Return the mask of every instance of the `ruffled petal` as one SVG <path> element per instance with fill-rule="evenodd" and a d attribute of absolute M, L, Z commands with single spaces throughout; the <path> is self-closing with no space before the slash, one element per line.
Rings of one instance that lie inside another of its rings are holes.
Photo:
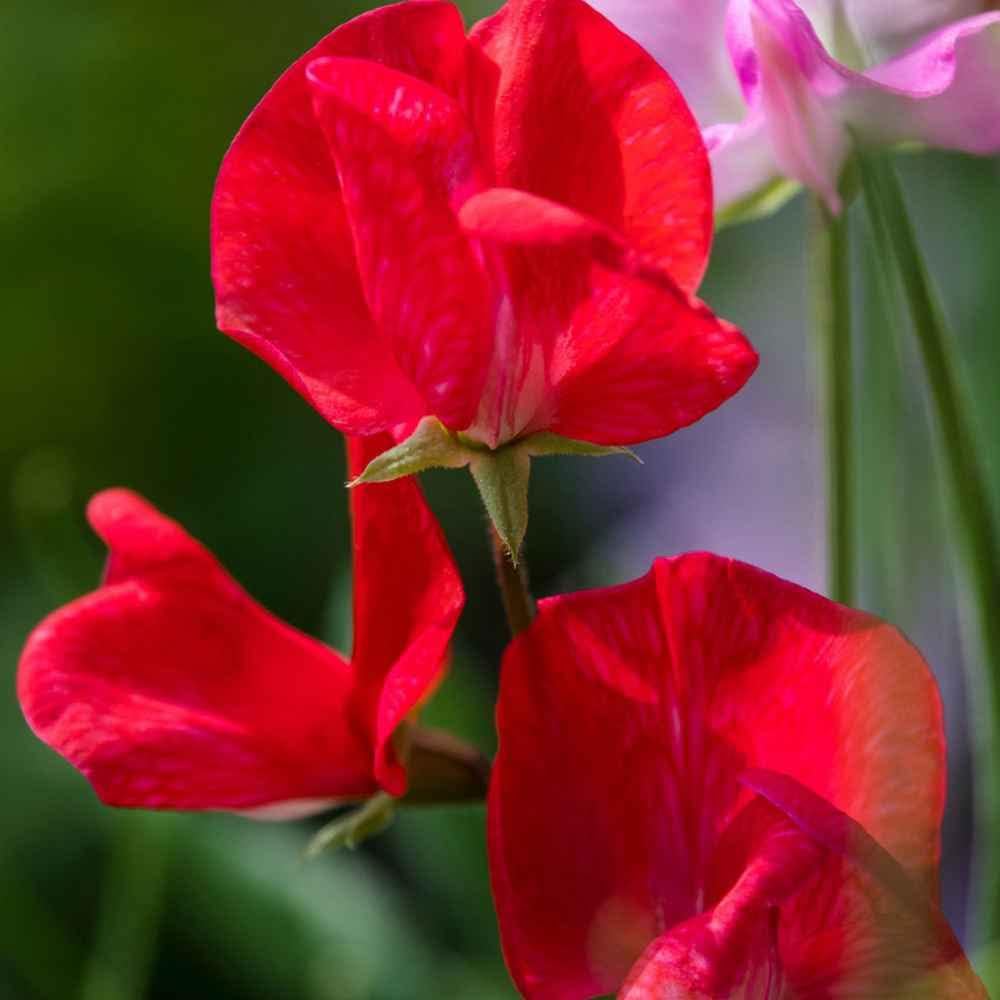
<path fill-rule="evenodd" d="M 664 436 L 694 422 L 721 405 L 743 386 L 757 367 L 757 354 L 737 328 L 716 316 L 700 301 L 665 289 L 657 283 L 593 267 L 590 277 L 592 293 L 573 313 L 568 334 L 582 344 L 573 366 L 562 373 L 555 387 L 555 415 L 549 429 L 566 437 L 602 444 L 631 444 Z"/>
<path fill-rule="evenodd" d="M 707 911 L 676 926 L 653 941 L 630 972 L 618 995 L 621 1000 L 661 1000 L 666 996 L 682 1000 L 713 1000 L 744 997 L 756 1000 L 782 1000 L 789 995 L 779 946 L 780 906 L 803 886 L 826 860 L 827 852 L 774 808 L 761 800 L 752 801 L 734 823 L 743 840 L 744 863 L 725 895 Z"/>
<path fill-rule="evenodd" d="M 429 411 L 458 431 L 472 423 L 482 390 L 492 341 L 490 289 L 484 272 L 457 223 L 454 210 L 479 187 L 475 142 L 461 106 L 444 92 L 420 80 L 378 64 L 354 59 L 321 59 L 310 64 L 307 74 L 313 90 L 315 111 L 328 139 L 341 181 L 365 295 L 378 326 L 391 343 L 396 360 L 418 388 Z"/>
<path fill-rule="evenodd" d="M 787 776 L 759 770 L 748 775 L 748 783 L 764 797 L 751 801 L 726 829 L 720 849 L 729 852 L 728 863 L 737 865 L 722 896 L 709 910 L 658 937 L 635 965 L 619 995 L 622 1000 L 657 1000 L 665 996 L 703 1000 L 744 997 L 773 1000 L 789 997 L 943 998 L 985 998 L 986 994 L 939 910 L 909 879 L 897 862 L 856 822 Z"/>
<path fill-rule="evenodd" d="M 132 492 L 124 489 L 109 489 L 95 495 L 88 504 L 87 517 L 93 529 L 106 544 L 108 551 L 103 583 L 113 585 L 161 570 L 175 571 L 185 568 L 222 582 L 229 577 L 208 550 L 193 538 L 176 522 L 160 514 L 154 507 Z"/>
<path fill-rule="evenodd" d="M 932 146 L 989 156 L 1000 150 L 1000 12 L 969 18 L 933 33 L 904 55 L 852 78 L 841 100 L 841 113 L 864 143 L 877 144 L 916 141 Z"/>
<path fill-rule="evenodd" d="M 352 56 L 384 63 L 457 93 L 465 66 L 465 42 L 461 18 L 453 5 L 432 0 L 413 0 L 367 13 L 332 32 L 284 73 L 245 122 L 222 163 L 212 202 L 212 267 L 219 327 L 268 362 L 335 426 L 354 433 L 371 433 L 422 417 L 427 408 L 412 383 L 399 367 L 385 338 L 375 329 L 361 291 L 351 238 L 333 162 L 312 111 L 312 97 L 305 76 L 306 66 L 321 56 Z"/>
<path fill-rule="evenodd" d="M 747 767 L 764 767 L 787 774 L 861 824 L 903 865 L 909 877 L 933 894 L 945 778 L 940 707 L 934 683 L 918 654 L 891 628 L 747 565 L 700 553 L 656 562 L 650 574 L 631 585 L 543 600 L 535 624 L 512 644 L 504 660 L 498 714 L 500 745 L 490 796 L 489 826 L 491 869 L 505 951 L 514 978 L 526 997 L 571 998 L 614 990 L 657 929 L 681 924 L 701 911 L 713 892 L 717 845 L 729 823 L 751 797 L 739 779 Z"/>
<path fill-rule="evenodd" d="M 695 905 L 684 835 L 686 816 L 676 800 L 677 788 L 665 757 L 656 692 L 623 658 L 623 644 L 656 662 L 664 647 L 656 616 L 656 594 L 647 579 L 598 594 L 545 600 L 532 627 L 509 646 L 503 661 L 497 715 L 500 750 L 494 762 L 488 804 L 488 841 L 491 877 L 506 962 L 520 993 L 529 1000 L 576 1000 L 613 991 L 656 931 L 658 854 L 671 859 L 678 878 L 662 902 L 664 923 L 682 921 Z"/>
<path fill-rule="evenodd" d="M 833 212 L 839 212 L 841 203 L 837 189 L 840 173 L 851 146 L 844 124 L 832 106 L 843 87 L 841 68 L 830 60 L 807 17 L 792 0 L 732 0 L 726 38 L 749 106 L 763 115 L 775 157 L 783 173 L 820 194 Z"/>
<path fill-rule="evenodd" d="M 460 214 L 464 227 L 483 242 L 503 250 L 512 320 L 508 325 L 514 343 L 488 385 L 499 389 L 496 409 L 504 432 L 518 433 L 546 428 L 568 437 L 604 444 L 628 444 L 663 436 L 700 418 L 738 391 L 756 367 L 756 354 L 741 334 L 679 288 L 650 258 L 633 248 L 608 227 L 569 208 L 516 190 L 493 189 L 468 201 Z"/>
<path fill-rule="evenodd" d="M 781 910 L 780 949 L 792 995 L 893 998 L 904 995 L 925 1000 L 986 1000 L 986 990 L 972 969 L 958 941 L 931 894 L 861 824 L 788 776 L 761 770 L 745 773 L 743 781 L 789 819 L 800 832 L 827 852 L 812 876 Z"/>
<path fill-rule="evenodd" d="M 870 57 L 869 62 L 877 62 L 903 52 L 938 28 L 981 13 L 989 7 L 989 0 L 811 0 L 811 6 L 832 8 L 829 15 L 833 20 L 839 15 L 845 19 L 857 43 Z M 832 52 L 840 59 L 845 59 L 838 49 L 832 48 Z M 812 11 L 806 6 L 807 13 L 812 17 Z"/>
<path fill-rule="evenodd" d="M 480 103 L 492 107 L 492 120 L 480 122 L 480 133 L 493 136 L 496 183 L 547 198 L 586 214 L 622 233 L 630 244 L 647 255 L 685 290 L 694 291 L 703 276 L 712 234 L 710 171 L 696 122 L 673 82 L 646 52 L 581 0 L 515 0 L 471 31 L 470 42 L 481 50 L 480 89 L 490 90 L 496 99 Z"/>
<path fill-rule="evenodd" d="M 354 564 L 354 647 L 352 660 L 360 696 L 368 707 L 375 752 L 375 774 L 382 788 L 399 796 L 406 790 L 406 775 L 392 742 L 393 734 L 414 708 L 427 698 L 443 675 L 449 643 L 464 602 L 461 581 L 442 532 L 413 476 L 387 483 L 355 486 L 351 491 Z M 393 444 L 388 435 L 362 439 L 348 439 L 349 471 L 352 478 L 361 473 L 370 460 Z"/>
<path fill-rule="evenodd" d="M 747 564 L 705 554 L 657 561 L 654 568 L 665 621 L 678 651 L 683 651 L 688 671 L 707 673 L 706 684 L 714 686 L 710 725 L 745 756 L 746 765 L 785 773 L 860 823 L 930 893 L 935 895 L 940 823 L 944 805 L 945 751 L 940 699 L 935 681 L 919 653 L 894 628 L 865 613 L 849 609 Z M 798 736 L 805 730 L 811 735 L 806 747 Z"/>
<path fill-rule="evenodd" d="M 38 736 L 79 768 L 107 804 L 148 808 L 249 810 L 275 804 L 320 803 L 370 794 L 375 788 L 370 745 L 353 710 L 351 669 L 336 653 L 271 616 L 244 593 L 211 556 L 176 525 L 133 494 L 118 490 L 99 495 L 89 510 L 92 521 L 111 549 L 109 584 L 53 613 L 34 630 L 21 657 L 17 689 L 24 714 Z"/>
<path fill-rule="evenodd" d="M 728 46 L 749 106 L 763 116 L 780 171 L 819 193 L 833 212 L 841 208 L 836 186 L 853 142 L 876 146 L 912 141 L 979 154 L 994 154 L 1000 147 L 1000 14 L 980 14 L 939 29 L 902 56 L 860 73 L 830 56 L 806 14 L 791 0 L 732 0 L 727 27 Z"/>
<path fill-rule="evenodd" d="M 704 134 L 713 173 L 716 220 L 718 224 L 750 218 L 774 210 L 799 189 L 797 184 L 784 180 L 781 168 L 777 161 L 764 114 L 757 108 L 736 125 L 722 124 L 707 129 Z"/>

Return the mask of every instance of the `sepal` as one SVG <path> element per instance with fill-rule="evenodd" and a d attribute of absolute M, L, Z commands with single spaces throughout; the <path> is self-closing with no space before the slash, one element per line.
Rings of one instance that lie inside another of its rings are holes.
<path fill-rule="evenodd" d="M 615 445 L 602 445 L 566 437 L 550 432 L 540 432 L 525 439 L 521 445 L 532 458 L 550 455 L 573 455 L 589 457 L 602 457 L 614 455 L 625 455 L 640 465 L 644 464 L 642 459 L 633 451 L 627 447 Z"/>
<path fill-rule="evenodd" d="M 721 205 L 715 216 L 715 226 L 717 231 L 726 227 L 756 220 L 774 214 L 799 192 L 801 186 L 798 182 L 782 178 L 776 178 L 750 193 L 727 204 Z"/>
<path fill-rule="evenodd" d="M 433 468 L 462 468 L 470 462 L 474 454 L 473 450 L 462 444 L 456 435 L 450 431 L 435 417 L 427 416 L 420 421 L 411 435 L 399 444 L 383 452 L 369 462 L 362 473 L 346 484 L 349 488 L 366 483 L 385 483 Z"/>
<path fill-rule="evenodd" d="M 490 519 L 515 565 L 526 533 L 528 517 L 528 488 L 531 458 L 552 455 L 574 455 L 592 457 L 625 455 L 642 465 L 642 460 L 628 448 L 615 445 L 602 445 L 541 431 L 493 450 L 464 435 L 452 432 L 434 416 L 427 416 L 422 419 L 409 437 L 370 460 L 361 474 L 347 483 L 348 488 L 370 483 L 385 483 L 434 468 L 461 468 L 468 465 Z"/>
<path fill-rule="evenodd" d="M 476 453 L 470 464 L 470 470 L 488 514 L 512 561 L 516 567 L 527 527 L 528 517 L 528 487 L 530 472 L 530 455 L 520 443 L 495 450 Z"/>
<path fill-rule="evenodd" d="M 354 849 L 366 840 L 382 832 L 391 824 L 395 814 L 396 800 L 386 793 L 380 792 L 360 806 L 324 825 L 312 838 L 306 848 L 305 855 L 307 859 L 312 859 L 327 850 L 336 850 L 343 847 Z"/>

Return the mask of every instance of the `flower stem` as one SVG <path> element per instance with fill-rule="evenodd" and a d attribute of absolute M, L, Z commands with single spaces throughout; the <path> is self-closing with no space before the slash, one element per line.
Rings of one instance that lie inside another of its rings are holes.
<path fill-rule="evenodd" d="M 491 523 L 489 531 L 497 582 L 511 635 L 515 636 L 526 629 L 534 618 L 535 612 L 534 602 L 530 592 L 526 566 L 522 558 L 515 567 L 503 541 Z"/>
<path fill-rule="evenodd" d="M 861 159 L 861 179 L 881 260 L 894 263 L 907 303 L 930 392 L 939 461 L 943 472 L 959 562 L 958 570 L 968 597 L 978 643 L 966 643 L 967 693 L 974 729 L 977 847 L 975 882 L 978 886 L 979 933 L 985 942 L 995 943 L 1000 932 L 1000 764 L 996 731 L 1000 720 L 1000 548 L 969 406 L 961 381 L 952 336 L 923 261 L 896 174 L 885 158 L 872 156 Z"/>
<path fill-rule="evenodd" d="M 833 217 L 819 198 L 812 198 L 809 232 L 811 276 L 817 360 L 820 372 L 826 457 L 828 592 L 833 599 L 846 604 L 855 603 L 855 515 L 852 488 L 853 455 L 851 311 L 847 220 L 845 216 Z"/>

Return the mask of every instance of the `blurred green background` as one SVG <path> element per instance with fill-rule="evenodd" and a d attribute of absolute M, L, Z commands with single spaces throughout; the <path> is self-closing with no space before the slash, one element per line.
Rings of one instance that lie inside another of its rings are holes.
<path fill-rule="evenodd" d="M 513 997 L 500 957 L 486 874 L 481 807 L 405 812 L 389 833 L 360 851 L 301 862 L 311 824 L 267 825 L 232 817 L 113 813 L 100 807 L 82 778 L 29 735 L 13 696 L 17 654 L 30 628 L 55 606 L 96 584 L 103 554 L 82 520 L 86 498 L 105 485 L 128 484 L 182 522 L 272 611 L 339 646 L 347 646 L 350 588 L 342 445 L 338 436 L 266 367 L 213 329 L 206 217 L 215 172 L 229 140 L 256 100 L 290 61 L 360 6 L 291 0 L 281 4 L 8 0 L 0 20 L 5 85 L 0 100 L 3 365 L 0 380 L 0 664 L 7 694 L 0 702 L 0 997 L 15 1000 L 138 1000 L 139 996 L 337 1000 Z M 801 198 L 772 219 L 721 234 L 704 295 L 719 311 L 745 327 L 763 356 L 761 370 L 745 393 L 695 428 L 643 449 L 646 467 L 564 460 L 537 463 L 528 551 L 538 592 L 615 581 L 644 570 L 653 555 L 708 545 L 817 587 L 822 587 L 821 488 L 804 307 Z M 943 683 L 954 752 L 945 856 L 946 905 L 962 929 L 969 881 L 969 774 L 954 588 L 922 401 L 921 376 L 908 349 L 897 359 L 893 312 L 862 282 L 857 290 L 865 340 L 858 350 L 865 604 L 899 622 L 928 653 Z M 1000 173 L 996 162 L 926 154 L 901 164 L 923 240 L 961 337 L 996 496 L 998 491 L 1000 256 Z M 425 481 L 461 564 L 469 596 L 451 676 L 428 715 L 491 750 L 496 665 L 506 637 L 470 477 L 438 473 Z M 865 226 L 856 219 L 859 273 L 865 269 Z M 489 8 L 464 5 L 472 18 Z"/>

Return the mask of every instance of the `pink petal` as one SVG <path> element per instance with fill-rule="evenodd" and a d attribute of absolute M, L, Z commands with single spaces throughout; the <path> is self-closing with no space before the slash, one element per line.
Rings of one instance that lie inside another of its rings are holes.
<path fill-rule="evenodd" d="M 833 211 L 839 211 L 838 178 L 854 140 L 875 146 L 912 141 L 988 155 L 1000 149 L 1000 89 L 995 85 L 1000 73 L 1000 14 L 985 14 L 955 23 L 928 36 L 904 56 L 860 73 L 831 58 L 801 8 L 790 0 L 733 0 L 727 30 L 730 48 L 748 103 L 764 115 L 780 171 L 820 193 Z"/>
<path fill-rule="evenodd" d="M 630 247 L 611 229 L 564 206 L 517 191 L 495 188 L 467 201 L 460 215 L 466 230 L 480 239 L 502 249 L 512 317 L 508 325 L 512 343 L 502 365 L 497 365 L 487 385 L 497 390 L 497 423 L 506 433 L 548 429 L 569 437 L 608 444 L 627 444 L 665 435 L 703 416 L 741 388 L 756 366 L 756 355 L 741 334 L 677 287 L 648 257 Z"/>
<path fill-rule="evenodd" d="M 714 889 L 721 835 L 749 798 L 739 778 L 749 766 L 785 773 L 860 823 L 929 893 L 935 881 L 944 776 L 940 707 L 933 681 L 918 654 L 891 628 L 747 565 L 700 553 L 657 562 L 649 575 L 629 585 L 544 600 L 534 625 L 511 645 L 504 660 L 498 714 L 500 741 L 489 806 L 491 869 L 505 953 L 518 988 L 529 998 L 572 998 L 615 989 L 641 951 L 658 932 L 696 916 Z"/>
<path fill-rule="evenodd" d="M 781 170 L 776 160 L 765 116 L 758 107 L 736 125 L 722 124 L 705 130 L 704 135 L 713 173 L 716 216 L 724 216 L 725 212 L 737 208 L 740 203 L 759 195 L 781 179 Z"/>
<path fill-rule="evenodd" d="M 367 13 L 331 33 L 283 74 L 241 128 L 220 169 L 212 204 L 212 264 L 219 326 L 271 365 L 336 426 L 357 433 L 369 433 L 422 417 L 427 407 L 396 362 L 384 337 L 375 330 L 362 294 L 336 173 L 321 131 L 312 113 L 312 98 L 305 77 L 306 66 L 320 56 L 350 55 L 382 62 L 456 92 L 465 62 L 465 39 L 460 17 L 452 4 L 413 0 Z"/>
<path fill-rule="evenodd" d="M 851 144 L 843 123 L 831 106 L 831 100 L 843 89 L 838 66 L 829 59 L 807 17 L 792 0 L 734 0 L 727 26 L 727 40 L 748 104 L 764 114 L 776 160 L 783 173 L 821 194 L 832 212 L 841 210 L 837 183 Z"/>
<path fill-rule="evenodd" d="M 687 0 L 600 0 L 592 5 L 646 50 L 672 77 L 703 128 L 722 122 L 731 122 L 741 117 L 745 110 L 733 68 L 722 43 L 729 0 L 707 0 L 694 4 Z"/>
<path fill-rule="evenodd" d="M 443 675 L 449 642 L 465 600 L 461 581 L 442 532 L 413 476 L 387 483 L 356 486 L 351 491 L 354 563 L 354 648 L 352 660 L 361 696 L 369 706 L 375 753 L 375 774 L 381 786 L 392 794 L 402 795 L 406 787 L 405 772 L 392 743 L 393 734 L 406 717 L 430 694 Z M 348 439 L 349 475 L 358 476 L 368 462 L 394 443 L 388 436 Z"/>
<path fill-rule="evenodd" d="M 89 509 L 95 527 L 111 546 L 110 584 L 50 615 L 31 635 L 19 666 L 18 692 L 24 714 L 37 735 L 82 771 L 103 801 L 113 805 L 184 809 L 249 809 L 275 803 L 360 796 L 374 791 L 370 748 L 351 709 L 351 669 L 337 654 L 271 616 L 244 593 L 215 560 L 180 528 L 133 494 L 118 490 L 99 495 Z"/>
<path fill-rule="evenodd" d="M 820 5 L 833 8 L 833 17 L 838 13 L 845 17 L 862 49 L 881 60 L 904 51 L 940 27 L 983 12 L 990 5 L 990 0 L 812 0 L 811 6 Z M 813 12 L 803 5 L 812 18 Z"/>
<path fill-rule="evenodd" d="M 517 0 L 474 28 L 469 40 L 482 51 L 473 86 L 495 95 L 495 103 L 480 95 L 479 107 L 492 109 L 491 121 L 483 110 L 480 135 L 493 136 L 496 184 L 529 192 L 575 209 L 622 233 L 629 243 L 667 271 L 682 288 L 693 292 L 704 273 L 712 231 L 710 171 L 696 123 L 673 82 L 642 49 L 581 0 Z"/>
<path fill-rule="evenodd" d="M 850 76 L 850 85 L 842 100 L 842 112 L 865 142 L 876 144 L 917 141 L 933 146 L 984 155 L 1000 152 L 1000 12 L 962 20 L 938 31 L 895 60 L 876 67 L 861 76 Z"/>
<path fill-rule="evenodd" d="M 490 289 L 481 266 L 458 225 L 453 211 L 477 188 L 476 147 L 461 106 L 445 93 L 417 79 L 374 63 L 353 59 L 321 59 L 311 63 L 308 70 L 316 114 L 327 136 L 340 178 L 365 294 L 379 328 L 389 340 L 398 363 L 419 389 L 428 409 L 450 427 L 461 430 L 473 421 L 483 384 L 492 341 Z"/>

